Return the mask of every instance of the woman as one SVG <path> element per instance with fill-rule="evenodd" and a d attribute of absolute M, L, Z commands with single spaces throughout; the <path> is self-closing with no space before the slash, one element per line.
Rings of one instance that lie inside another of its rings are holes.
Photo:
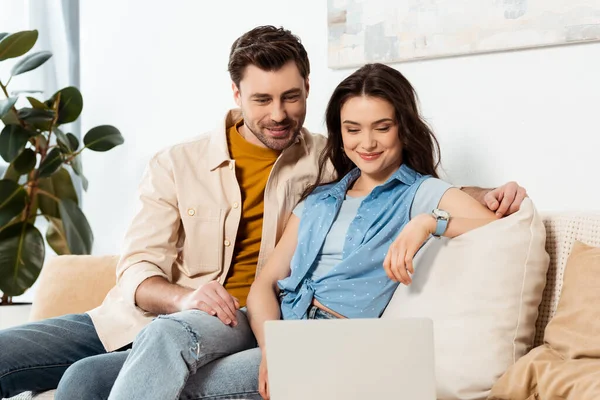
<path fill-rule="evenodd" d="M 415 92 L 401 73 L 383 64 L 369 64 L 361 68 L 340 83 L 333 93 L 326 111 L 328 142 L 320 158 L 321 177 L 331 164 L 340 180 L 323 186 L 319 180 L 307 189 L 304 199 L 297 207 L 288 222 L 284 233 L 267 264 L 252 286 L 248 299 L 248 311 L 251 325 L 263 354 L 259 375 L 259 391 L 264 398 L 269 398 L 263 324 L 266 320 L 318 318 L 373 318 L 381 315 L 399 283 L 410 284 L 413 267 L 412 260 L 419 249 L 431 235 L 453 237 L 496 220 L 495 215 L 468 195 L 438 179 L 436 175 L 438 144 L 433 134 L 419 115 Z"/>

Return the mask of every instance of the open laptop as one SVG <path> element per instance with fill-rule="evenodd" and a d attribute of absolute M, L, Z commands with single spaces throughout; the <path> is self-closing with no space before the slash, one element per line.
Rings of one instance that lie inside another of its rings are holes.
<path fill-rule="evenodd" d="M 265 325 L 265 339 L 269 376 L 269 387 L 272 400 L 355 400 L 379 400 L 435 400 L 433 322 L 428 319 L 368 319 L 267 321 Z"/>

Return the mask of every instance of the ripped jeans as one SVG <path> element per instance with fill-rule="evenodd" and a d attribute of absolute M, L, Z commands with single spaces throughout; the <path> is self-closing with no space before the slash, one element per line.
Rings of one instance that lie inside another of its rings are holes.
<path fill-rule="evenodd" d="M 168 315 L 159 316 L 141 331 L 133 342 L 133 346 L 110 392 L 109 400 L 162 399 L 190 398 L 183 391 L 190 377 L 197 373 L 203 373 L 206 369 L 198 370 L 213 361 L 232 354 L 255 348 L 257 344 L 246 315 L 246 308 L 237 311 L 237 327 L 231 327 L 224 324 L 217 318 L 198 310 L 189 310 Z M 246 388 L 240 388 L 240 392 L 234 395 L 228 388 L 229 395 L 217 398 L 229 399 L 238 398 L 247 399 L 260 398 L 256 393 Z M 239 371 L 231 370 L 228 385 L 243 381 L 242 376 L 249 373 L 242 369 Z M 260 361 L 260 352 L 257 348 L 258 364 Z M 257 379 L 257 369 L 251 379 Z M 203 398 L 197 392 L 193 398 Z"/>

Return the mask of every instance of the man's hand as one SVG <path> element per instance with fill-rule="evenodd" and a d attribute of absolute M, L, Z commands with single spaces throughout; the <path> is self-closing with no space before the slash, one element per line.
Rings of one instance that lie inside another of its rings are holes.
<path fill-rule="evenodd" d="M 226 325 L 236 326 L 237 322 L 236 313 L 240 306 L 238 299 L 230 295 L 224 287 L 218 281 L 212 281 L 183 296 L 178 304 L 181 311 L 192 309 L 197 309 L 205 312 L 211 315 L 216 316 Z"/>
<path fill-rule="evenodd" d="M 258 386 L 260 394 L 264 400 L 269 400 L 270 396 L 268 380 L 268 372 L 266 356 L 265 352 L 263 350 L 262 354 L 262 358 L 261 363 L 259 369 L 259 381 Z"/>
<path fill-rule="evenodd" d="M 501 186 L 486 193 L 483 199 L 484 200 L 483 204 L 489 208 L 490 210 L 495 212 L 498 217 L 502 217 L 510 215 L 518 211 L 523 201 L 527 196 L 526 189 L 520 186 L 515 182 L 509 182 Z"/>

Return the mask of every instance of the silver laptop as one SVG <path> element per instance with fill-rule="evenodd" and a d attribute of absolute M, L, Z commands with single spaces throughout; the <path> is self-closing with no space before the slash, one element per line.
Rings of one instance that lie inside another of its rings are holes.
<path fill-rule="evenodd" d="M 430 319 L 354 319 L 332 320 L 269 321 L 265 325 L 265 339 L 269 376 L 271 400 L 355 400 L 399 399 L 416 400 L 435 400 L 433 324 Z"/>

